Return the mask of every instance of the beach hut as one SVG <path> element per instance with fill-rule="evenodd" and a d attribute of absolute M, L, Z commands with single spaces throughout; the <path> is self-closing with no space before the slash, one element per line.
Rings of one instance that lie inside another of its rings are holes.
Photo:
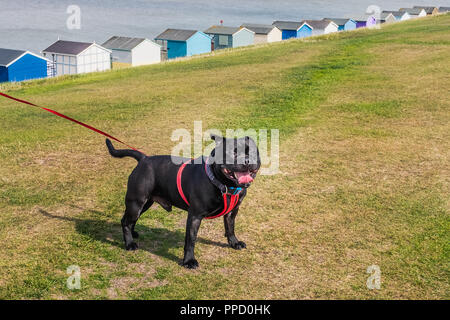
<path fill-rule="evenodd" d="M 445 13 L 446 13 L 450 12 L 450 7 L 439 7 L 438 11 L 440 14 Z"/>
<path fill-rule="evenodd" d="M 367 27 L 370 28 L 376 26 L 377 22 L 378 24 L 376 17 L 373 15 L 366 15 L 359 17 L 352 20 L 355 20 L 357 24 L 357 28 Z"/>
<path fill-rule="evenodd" d="M 133 38 L 129 37 L 113 36 L 101 45 L 103 47 L 112 51 L 112 61 L 131 64 L 132 66 L 136 66 L 157 63 L 161 61 L 161 46 L 150 40 L 143 38 Z"/>
<path fill-rule="evenodd" d="M 244 27 L 238 27 L 216 26 L 212 26 L 203 32 L 208 35 L 212 38 L 213 48 L 215 50 L 227 48 L 234 48 L 243 46 L 254 45 L 255 32 L 252 31 Z"/>
<path fill-rule="evenodd" d="M 397 21 L 402 21 L 411 19 L 411 17 L 408 12 L 404 11 L 389 11 L 385 10 L 384 12 L 383 10 L 381 14 L 389 14 L 389 13 L 393 15 Z"/>
<path fill-rule="evenodd" d="M 247 28 L 255 33 L 254 38 L 254 42 L 255 44 L 264 43 L 268 43 L 272 42 L 281 41 L 282 39 L 282 31 L 278 28 L 277 27 L 272 25 L 256 24 L 244 24 L 240 26 L 243 28 Z"/>
<path fill-rule="evenodd" d="M 111 69 L 111 51 L 95 43 L 77 42 L 72 41 L 58 40 L 46 49 L 42 51 L 43 56 L 49 59 L 55 64 L 56 70 L 56 75 L 79 74 L 99 71 L 103 71 Z"/>
<path fill-rule="evenodd" d="M 282 40 L 284 40 L 292 38 L 301 38 L 308 37 L 312 35 L 312 29 L 313 29 L 310 25 L 305 22 L 283 21 L 274 21 L 272 25 L 276 26 L 278 28 L 282 31 Z"/>
<path fill-rule="evenodd" d="M 397 22 L 397 20 L 395 16 L 391 13 L 390 12 L 386 13 L 381 13 L 380 18 L 381 21 L 379 22 L 390 24 L 388 23 L 392 23 Z"/>
<path fill-rule="evenodd" d="M 305 20 L 301 22 L 307 23 L 307 24 L 312 27 L 312 34 L 313 36 L 327 34 L 335 32 L 337 32 L 339 28 L 337 24 L 332 21 L 324 20 Z"/>
<path fill-rule="evenodd" d="M 437 7 L 427 6 L 416 6 L 412 7 L 415 8 L 424 9 L 426 11 L 427 15 L 435 15 L 439 13 L 439 11 Z"/>
<path fill-rule="evenodd" d="M 400 8 L 399 11 L 406 12 L 410 15 L 411 18 L 417 18 L 426 16 L 427 14 L 425 10 L 421 8 Z"/>
<path fill-rule="evenodd" d="M 155 42 L 162 46 L 161 50 L 162 50 L 163 59 L 171 59 L 205 53 L 211 52 L 211 37 L 202 32 L 196 30 L 176 29 L 167 29 L 155 38 Z"/>
<path fill-rule="evenodd" d="M 48 76 L 49 72 L 48 72 L 51 67 L 51 61 L 43 57 L 29 51 L 6 49 L 0 47 L 0 82 L 13 82 L 33 79 L 44 78 Z"/>
<path fill-rule="evenodd" d="M 354 19 L 340 18 L 324 18 L 323 20 L 327 21 L 331 21 L 338 25 L 338 31 L 345 31 L 352 30 L 356 29 L 356 21 L 352 20 Z"/>

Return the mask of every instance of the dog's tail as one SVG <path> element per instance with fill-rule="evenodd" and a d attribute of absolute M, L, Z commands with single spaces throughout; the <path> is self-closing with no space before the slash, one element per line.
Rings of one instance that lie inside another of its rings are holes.
<path fill-rule="evenodd" d="M 127 156 L 132 157 L 138 161 L 139 161 L 145 157 L 145 155 L 144 154 L 140 152 L 135 150 L 123 149 L 119 150 L 115 149 L 110 140 L 106 138 L 106 144 L 110 154 L 114 157 L 122 158 Z"/>

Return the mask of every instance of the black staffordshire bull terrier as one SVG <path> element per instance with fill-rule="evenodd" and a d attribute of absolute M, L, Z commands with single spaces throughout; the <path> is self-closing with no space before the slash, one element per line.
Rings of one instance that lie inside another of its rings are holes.
<path fill-rule="evenodd" d="M 209 157 L 202 157 L 195 160 L 167 155 L 153 156 L 146 156 L 138 151 L 132 150 L 116 150 L 109 139 L 105 140 L 111 156 L 122 158 L 128 156 L 135 158 L 139 162 L 129 177 L 127 191 L 125 199 L 126 209 L 121 222 L 126 250 L 136 250 L 138 246 L 132 239 L 138 237 L 138 233 L 134 231 L 137 220 L 154 202 L 158 203 L 170 213 L 172 206 L 188 211 L 184 251 L 183 266 L 192 269 L 198 267 L 198 263 L 194 256 L 194 248 L 198 230 L 203 218 L 209 219 L 224 215 L 225 234 L 229 244 L 234 249 L 239 250 L 246 247 L 245 243 L 237 239 L 234 230 L 235 219 L 242 201 L 247 193 L 247 189 L 253 181 L 260 167 L 261 163 L 258 149 L 254 141 L 249 137 L 228 139 L 215 135 L 210 135 L 216 144 Z"/>

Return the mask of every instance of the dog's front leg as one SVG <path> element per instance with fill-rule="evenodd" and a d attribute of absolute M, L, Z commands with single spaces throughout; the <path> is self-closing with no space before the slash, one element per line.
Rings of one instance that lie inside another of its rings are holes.
<path fill-rule="evenodd" d="M 239 241 L 235 235 L 234 227 L 235 225 L 235 218 L 238 212 L 239 208 L 240 207 L 237 207 L 228 214 L 224 216 L 225 235 L 227 238 L 229 244 L 233 249 L 240 250 L 244 248 L 246 248 L 246 246 L 245 242 L 241 241 Z"/>
<path fill-rule="evenodd" d="M 201 223 L 202 217 L 194 215 L 192 212 L 188 212 L 186 227 L 185 245 L 184 250 L 183 266 L 190 269 L 194 269 L 198 267 L 198 263 L 194 256 L 194 249 L 198 231 Z"/>

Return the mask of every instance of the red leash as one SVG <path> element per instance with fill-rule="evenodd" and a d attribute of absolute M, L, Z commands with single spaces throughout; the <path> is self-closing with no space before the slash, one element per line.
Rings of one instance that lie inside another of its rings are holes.
<path fill-rule="evenodd" d="M 82 126 L 100 134 L 116 141 L 134 150 L 141 152 L 137 149 L 127 144 L 105 132 L 72 118 L 51 109 L 39 106 L 33 103 L 7 95 L 7 94 L 0 92 L 0 95 L 6 98 L 25 104 L 39 108 L 49 112 L 60 117 L 71 121 Z M 239 200 L 239 194 L 233 194 L 223 193 L 224 208 L 220 213 L 215 216 L 210 217 L 206 217 L 206 219 L 213 219 L 227 214 L 234 209 L 237 204 Z M 190 161 L 188 161 L 181 166 L 177 174 L 177 187 L 180 194 L 185 203 L 189 206 L 189 203 L 184 194 L 182 189 L 181 182 L 182 173 L 185 167 Z M 229 202 L 228 200 L 228 196 L 230 196 Z M 206 169 L 206 162 L 205 164 L 205 171 Z"/>
<path fill-rule="evenodd" d="M 100 134 L 116 141 L 136 151 L 142 152 L 141 151 L 129 145 L 114 137 L 107 133 L 93 127 L 77 120 L 60 113 L 51 109 L 39 106 L 33 103 L 13 97 L 1 92 L 0 91 L 0 95 L 4 97 L 15 101 L 42 109 L 60 117 L 71 121 L 89 129 Z"/>

